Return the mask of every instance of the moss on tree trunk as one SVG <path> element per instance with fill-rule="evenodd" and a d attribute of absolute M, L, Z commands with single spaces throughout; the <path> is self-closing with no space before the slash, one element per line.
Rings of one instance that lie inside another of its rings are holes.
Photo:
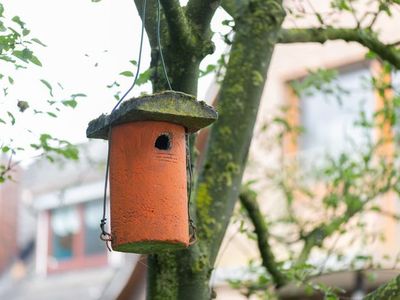
<path fill-rule="evenodd" d="M 241 15 L 235 18 L 236 30 L 226 74 L 221 87 L 218 104 L 219 120 L 211 129 L 209 146 L 205 154 L 205 161 L 196 184 L 192 200 L 195 204 L 196 218 L 199 239 L 197 244 L 186 250 L 165 254 L 150 255 L 149 262 L 148 300 L 164 299 L 203 300 L 212 298 L 213 293 L 209 285 L 209 281 L 215 260 L 237 199 L 250 143 L 269 64 L 284 16 L 281 1 L 252 0 L 241 11 Z M 168 51 L 167 60 L 175 66 L 169 69 L 174 89 L 189 93 L 196 94 L 198 69 L 198 62 L 190 63 L 196 55 L 187 51 L 182 53 L 185 49 L 176 48 L 172 51 Z"/>

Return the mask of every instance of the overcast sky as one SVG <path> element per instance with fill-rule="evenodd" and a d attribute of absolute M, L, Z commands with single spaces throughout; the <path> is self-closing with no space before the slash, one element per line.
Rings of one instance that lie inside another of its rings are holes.
<path fill-rule="evenodd" d="M 31 67 L 27 70 L 15 72 L 6 69 L 6 73 L 11 71 L 16 83 L 10 88 L 8 97 L 0 96 L 0 107 L 12 110 L 16 115 L 17 121 L 15 126 L 1 126 L 1 144 L 7 143 L 8 138 L 13 138 L 18 145 L 25 146 L 37 138 L 37 133 L 49 133 L 56 137 L 78 143 L 86 141 L 85 132 L 88 122 L 102 113 L 108 113 L 115 103 L 114 95 L 116 91 L 106 87 L 117 80 L 121 85 L 121 90 L 126 90 L 131 83 L 132 78 L 125 78 L 118 73 L 128 70 L 135 72 L 128 60 L 137 60 L 141 25 L 133 0 L 122 0 L 118 1 L 104 0 L 96 4 L 88 0 L 37 0 L 33 1 L 21 0 L 4 0 L 5 15 L 10 18 L 17 15 L 27 24 L 32 36 L 40 39 L 47 47 L 36 47 L 35 52 L 42 62 L 44 67 Z M 76 110 L 66 109 L 55 119 L 44 115 L 33 115 L 28 112 L 18 113 L 15 107 L 17 100 L 26 100 L 37 108 L 45 107 L 46 100 L 50 99 L 47 89 L 39 80 L 46 79 L 54 88 L 55 100 L 61 100 L 74 93 L 84 93 L 88 97 L 82 98 Z M 216 60 L 225 47 L 218 35 L 214 37 L 217 47 L 217 53 L 206 58 L 202 65 L 203 67 Z M 212 80 L 211 75 L 200 80 L 198 98 L 203 99 Z M 149 45 L 145 37 L 141 70 L 147 70 L 150 60 Z M 215 16 L 212 26 L 215 31 L 223 30 L 221 23 L 227 16 L 221 9 Z M 138 95 L 144 91 L 150 91 L 150 85 L 145 85 L 134 89 L 130 96 Z M 31 150 L 17 157 L 25 159 L 33 155 Z M 61 83 L 65 90 L 58 88 L 57 82 Z M 27 129 L 32 130 L 33 134 L 27 133 Z"/>

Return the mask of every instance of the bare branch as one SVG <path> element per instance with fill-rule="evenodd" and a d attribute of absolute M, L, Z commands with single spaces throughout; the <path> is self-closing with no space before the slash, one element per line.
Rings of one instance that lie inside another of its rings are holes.
<path fill-rule="evenodd" d="M 390 47 L 395 47 L 400 46 L 400 40 L 389 44 L 387 45 Z"/>
<path fill-rule="evenodd" d="M 359 28 L 361 27 L 361 22 L 359 18 L 357 16 L 356 11 L 352 2 L 350 0 L 349 2 L 351 13 L 356 23 L 358 29 Z"/>
<path fill-rule="evenodd" d="M 382 43 L 371 31 L 363 29 L 337 28 L 304 28 L 302 29 L 284 29 L 280 31 L 279 43 L 302 43 L 313 42 L 322 44 L 330 40 L 342 40 L 348 42 L 357 42 L 374 52 L 382 59 L 387 61 L 393 65 L 396 69 L 400 69 L 400 52 L 395 47 Z"/>
<path fill-rule="evenodd" d="M 220 0 L 190 0 L 187 6 L 187 16 L 201 36 L 208 32 L 211 20 L 214 14 L 216 9 L 220 6 Z"/>
<path fill-rule="evenodd" d="M 375 24 L 378 19 L 379 15 L 380 17 L 380 12 L 378 11 L 379 12 L 375 12 L 373 15 L 373 17 L 370 23 L 369 22 L 368 28 L 371 29 Z"/>
<path fill-rule="evenodd" d="M 191 37 L 192 31 L 185 14 L 181 6 L 180 5 L 178 0 L 160 0 L 162 5 L 168 26 L 170 36 L 171 40 L 183 47 L 194 47 L 194 42 Z"/>
<path fill-rule="evenodd" d="M 313 13 L 317 19 L 321 26 L 324 26 L 325 24 L 323 19 L 321 15 L 315 8 L 310 0 L 307 0 L 307 2 L 309 6 L 313 12 Z"/>
<path fill-rule="evenodd" d="M 271 249 L 269 242 L 270 235 L 263 215 L 262 215 L 256 199 L 257 195 L 255 192 L 247 188 L 242 191 L 239 197 L 242 205 L 246 210 L 250 219 L 254 226 L 254 232 L 256 233 L 257 237 L 258 248 L 260 252 L 263 266 L 264 266 L 268 273 L 270 273 L 272 277 L 276 287 L 278 288 L 286 284 L 287 280 L 283 273 L 280 271 L 274 255 Z"/>

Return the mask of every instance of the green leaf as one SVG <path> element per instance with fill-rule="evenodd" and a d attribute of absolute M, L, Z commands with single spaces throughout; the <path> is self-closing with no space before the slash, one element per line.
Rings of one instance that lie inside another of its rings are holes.
<path fill-rule="evenodd" d="M 118 87 L 121 85 L 117 82 L 115 81 L 111 84 L 106 86 L 107 88 L 111 88 L 115 86 Z"/>
<path fill-rule="evenodd" d="M 1 55 L 0 58 L 1 60 L 12 63 L 16 63 L 14 62 L 16 61 L 11 58 L 5 55 Z"/>
<path fill-rule="evenodd" d="M 54 118 L 57 118 L 57 115 L 55 113 L 51 112 L 47 112 L 48 115 Z"/>
<path fill-rule="evenodd" d="M 199 77 L 202 77 L 212 72 L 216 69 L 216 65 L 214 64 L 211 64 L 207 65 L 207 66 L 205 70 L 200 70 L 200 72 Z"/>
<path fill-rule="evenodd" d="M 370 208 L 371 211 L 380 212 L 382 211 L 380 207 L 375 205 Z"/>
<path fill-rule="evenodd" d="M 36 38 L 34 38 L 30 40 L 44 47 L 47 47 L 47 45 L 42 42 L 38 39 Z"/>
<path fill-rule="evenodd" d="M 326 294 L 324 298 L 326 300 L 338 300 L 340 299 L 336 296 L 338 295 L 332 294 Z"/>
<path fill-rule="evenodd" d="M 23 51 L 19 50 L 16 50 L 12 52 L 12 55 L 27 63 L 28 63 L 28 57 L 30 57 L 31 53 L 30 54 L 30 50 L 26 49 L 22 50 Z M 29 51 L 26 51 L 27 50 Z"/>
<path fill-rule="evenodd" d="M 27 36 L 30 32 L 30 30 L 29 30 L 25 28 L 24 28 L 22 32 L 23 37 L 24 36 Z"/>
<path fill-rule="evenodd" d="M 3 17 L 4 9 L 3 3 L 2 5 L 0 2 L 0 17 Z"/>
<path fill-rule="evenodd" d="M 129 62 L 135 66 L 137 65 L 137 61 L 135 60 L 130 60 Z"/>
<path fill-rule="evenodd" d="M 50 95 L 53 97 L 53 92 L 51 84 L 47 81 L 43 79 L 40 79 L 40 80 L 49 90 Z"/>
<path fill-rule="evenodd" d="M 8 80 L 10 84 L 13 84 L 14 83 L 14 79 L 12 77 L 8 76 Z"/>
<path fill-rule="evenodd" d="M 14 115 L 10 112 L 8 111 L 7 113 L 11 120 L 11 124 L 14 125 L 15 123 L 15 119 Z"/>
<path fill-rule="evenodd" d="M 123 72 L 122 72 L 119 74 L 127 77 L 133 77 L 133 73 L 130 71 L 125 71 Z"/>
<path fill-rule="evenodd" d="M 1 20 L 0 22 L 0 30 L 1 32 L 5 32 L 7 29 L 4 25 L 4 24 Z"/>
<path fill-rule="evenodd" d="M 25 23 L 21 20 L 19 16 L 14 16 L 12 19 L 12 21 L 16 23 L 23 29 L 25 25 Z"/>
<path fill-rule="evenodd" d="M 11 148 L 7 146 L 3 146 L 2 148 L 2 152 L 5 153 L 9 151 L 10 149 Z"/>
<path fill-rule="evenodd" d="M 78 97 L 87 97 L 87 95 L 82 93 L 76 93 L 78 94 L 73 94 L 70 96 L 74 99 Z"/>
<path fill-rule="evenodd" d="M 331 2 L 331 6 L 332 8 L 336 8 L 340 10 L 352 11 L 351 10 L 351 6 L 349 5 L 347 0 L 335 0 Z"/>
<path fill-rule="evenodd" d="M 220 23 L 225 26 L 230 26 L 230 23 L 233 21 L 231 20 L 224 20 Z"/>
<path fill-rule="evenodd" d="M 6 124 L 6 122 L 2 119 L 0 117 L 0 123 Z"/>
<path fill-rule="evenodd" d="M 144 84 L 150 80 L 151 73 L 151 69 L 149 69 L 141 73 L 137 79 L 136 84 L 139 86 Z"/>
<path fill-rule="evenodd" d="M 68 106 L 72 108 L 75 108 L 77 105 L 77 101 L 73 99 L 69 100 L 63 100 L 62 103 L 64 106 Z"/>
<path fill-rule="evenodd" d="M 16 50 L 12 52 L 12 55 L 27 63 L 30 62 L 34 63 L 35 65 L 42 66 L 41 62 L 39 60 L 36 56 L 34 56 L 32 51 L 30 49 L 26 48 L 23 50 Z"/>
<path fill-rule="evenodd" d="M 18 108 L 19 108 L 20 112 L 24 112 L 25 110 L 29 108 L 29 105 L 27 101 L 23 101 L 19 100 L 17 104 Z"/>
<path fill-rule="evenodd" d="M 38 58 L 32 54 L 32 55 L 29 59 L 29 61 L 33 63 L 38 66 L 42 66 L 42 64 Z"/>
<path fill-rule="evenodd" d="M 18 64 L 15 64 L 15 68 L 16 70 L 21 69 L 28 69 L 26 68 L 28 67 L 24 66 Z"/>

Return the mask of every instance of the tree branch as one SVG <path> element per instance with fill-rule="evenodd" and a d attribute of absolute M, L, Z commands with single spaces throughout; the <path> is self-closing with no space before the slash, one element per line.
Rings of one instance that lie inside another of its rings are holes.
<path fill-rule="evenodd" d="M 328 27 L 330 28 L 314 28 L 292 29 L 285 29 L 281 30 L 278 42 L 281 43 L 304 43 L 313 42 L 322 44 L 330 40 L 342 40 L 348 42 L 357 42 L 374 52 L 382 59 L 387 61 L 393 65 L 396 69 L 400 69 L 400 52 L 394 47 L 390 45 L 382 43 L 371 31 L 363 29 L 333 28 Z"/>
<path fill-rule="evenodd" d="M 222 0 L 221 3 L 222 8 L 233 18 L 235 18 L 239 15 L 241 10 L 248 5 L 248 0 Z"/>
<path fill-rule="evenodd" d="M 199 237 L 199 244 L 206 245 L 210 266 L 214 263 L 239 194 L 239 189 L 246 163 L 250 143 L 268 68 L 275 44 L 284 16 L 281 0 L 253 0 L 249 6 L 243 10 L 241 17 L 236 21 L 237 30 L 233 41 L 227 69 L 220 91 L 218 102 L 219 119 L 211 129 L 203 166 L 199 175 L 195 191 L 197 212 L 196 212 Z"/>
<path fill-rule="evenodd" d="M 202 37 L 209 30 L 211 19 L 214 14 L 216 9 L 220 6 L 220 0 L 189 0 L 187 7 L 187 14 L 189 19 Z"/>
<path fill-rule="evenodd" d="M 162 5 L 168 26 L 171 41 L 175 43 L 179 43 L 182 48 L 194 48 L 194 41 L 191 37 L 192 31 L 188 21 L 178 0 L 160 0 Z"/>
<path fill-rule="evenodd" d="M 379 288 L 372 292 L 367 295 L 364 299 L 365 300 L 371 300 L 392 299 L 398 299 L 398 298 L 400 294 L 400 276 L 397 276 L 397 277 L 393 279 L 387 283 L 379 287 Z"/>
<path fill-rule="evenodd" d="M 303 235 L 302 240 L 304 240 L 304 244 L 296 263 L 300 264 L 306 262 L 311 252 L 314 247 L 321 247 L 325 239 L 331 236 L 341 228 L 341 226 L 349 222 L 349 220 L 357 214 L 363 211 L 366 205 L 371 201 L 377 197 L 386 193 L 395 186 L 397 181 L 393 182 L 394 174 L 388 169 L 389 174 L 384 185 L 373 192 L 359 205 L 355 205 L 347 204 L 346 210 L 343 215 L 334 218 L 329 222 L 321 224 L 305 235 Z M 344 198 L 348 197 L 352 198 L 353 196 L 349 194 L 350 185 L 345 184 L 345 188 L 343 188 L 343 193 L 342 197 Z"/>
<path fill-rule="evenodd" d="M 346 214 L 343 216 L 334 219 L 328 223 L 322 224 L 314 229 L 305 236 L 303 237 L 304 243 L 303 247 L 297 260 L 298 265 L 306 262 L 311 252 L 314 247 L 321 247 L 324 240 L 335 232 L 352 217 L 355 213 L 355 212 L 351 214 Z"/>
<path fill-rule="evenodd" d="M 149 41 L 151 48 L 153 48 L 157 47 L 156 25 L 157 2 L 156 1 L 158 0 L 147 0 L 146 9 L 146 14 L 145 19 L 144 21 L 142 16 L 143 12 L 143 1 L 141 0 L 135 0 L 135 4 L 139 15 L 141 19 L 145 22 L 145 28 Z"/>
<path fill-rule="evenodd" d="M 278 288 L 286 284 L 287 280 L 283 273 L 280 270 L 277 263 L 274 255 L 272 251 L 269 242 L 269 237 L 270 237 L 267 225 L 261 212 L 256 199 L 257 195 L 255 192 L 249 189 L 244 189 L 241 193 L 239 197 L 242 205 L 245 209 L 249 217 L 254 226 L 254 232 L 256 233 L 257 237 L 258 248 L 260 252 L 262 260 L 262 264 L 267 271 L 272 277 L 276 287 Z"/>

